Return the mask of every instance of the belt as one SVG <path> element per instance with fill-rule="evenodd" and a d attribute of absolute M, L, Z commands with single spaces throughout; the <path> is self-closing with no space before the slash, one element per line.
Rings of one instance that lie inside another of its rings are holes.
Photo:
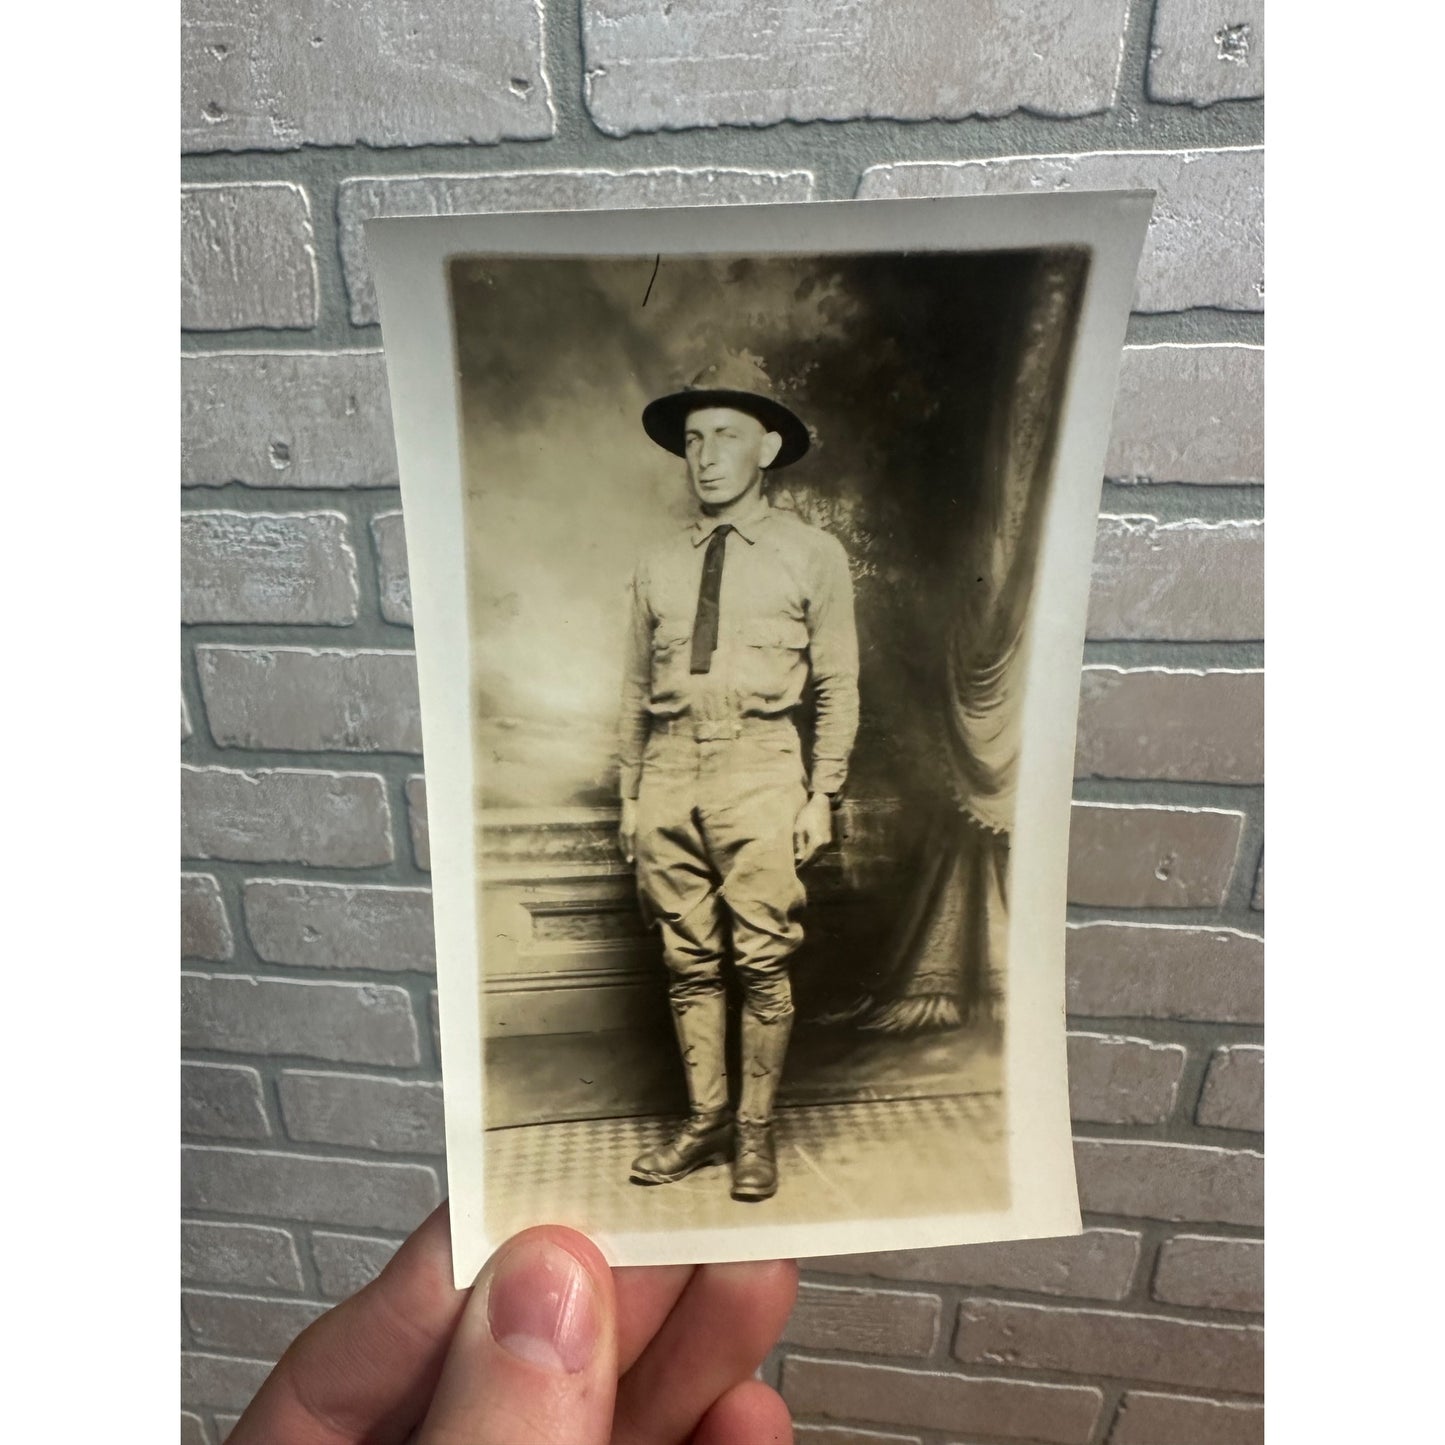
<path fill-rule="evenodd" d="M 651 723 L 651 732 L 690 738 L 698 742 L 726 741 L 755 736 L 797 736 L 797 729 L 788 717 L 760 718 L 747 717 L 722 721 L 696 719 L 689 716 L 655 719 Z"/>

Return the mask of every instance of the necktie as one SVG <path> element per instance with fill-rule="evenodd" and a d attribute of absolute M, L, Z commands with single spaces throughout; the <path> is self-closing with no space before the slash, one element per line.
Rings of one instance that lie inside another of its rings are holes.
<path fill-rule="evenodd" d="M 712 657 L 717 645 L 719 622 L 719 602 L 727 534 L 735 529 L 729 524 L 721 524 L 714 531 L 708 542 L 703 564 L 699 595 L 691 643 L 690 673 L 703 674 L 710 672 Z"/>

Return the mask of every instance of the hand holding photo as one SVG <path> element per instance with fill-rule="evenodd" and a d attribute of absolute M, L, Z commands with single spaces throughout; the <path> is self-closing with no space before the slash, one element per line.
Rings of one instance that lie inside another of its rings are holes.
<path fill-rule="evenodd" d="M 618 1264 L 808 1255 L 1077 1233 L 1062 1018 L 1064 889 L 1074 733 L 1089 570 L 1113 387 L 1149 197 L 1102 193 L 661 211 L 381 220 L 368 225 L 397 431 L 423 709 L 454 1245 L 459 1282 L 509 1233 L 544 1220 L 585 1229 Z"/>

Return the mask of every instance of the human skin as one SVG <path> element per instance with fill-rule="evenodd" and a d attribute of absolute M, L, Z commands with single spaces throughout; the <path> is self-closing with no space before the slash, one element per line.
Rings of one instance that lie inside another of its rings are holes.
<path fill-rule="evenodd" d="M 725 521 L 730 517 L 743 516 L 755 506 L 763 485 L 765 469 L 777 455 L 783 439 L 748 413 L 725 407 L 709 407 L 690 412 L 684 425 L 685 456 L 690 484 L 705 514 Z M 800 867 L 809 862 L 832 838 L 831 806 L 825 794 L 812 794 L 795 819 L 793 842 L 795 860 Z M 627 863 L 635 862 L 637 800 L 622 799 L 617 842 Z"/>
<path fill-rule="evenodd" d="M 445 1204 L 418 1228 L 376 1280 L 308 1327 L 286 1351 L 229 1437 L 228 1445 L 570 1445 L 790 1445 L 793 1435 L 788 1409 L 777 1393 L 752 1375 L 780 1334 L 796 1297 L 797 1271 L 792 1261 L 610 1269 L 596 1247 L 581 1233 L 553 1225 L 528 1229 L 500 1246 L 468 1290 L 453 1288 L 448 1209 Z"/>

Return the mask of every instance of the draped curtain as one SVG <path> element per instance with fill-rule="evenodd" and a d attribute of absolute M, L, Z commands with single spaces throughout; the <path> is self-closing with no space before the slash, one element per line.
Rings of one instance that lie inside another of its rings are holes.
<path fill-rule="evenodd" d="M 1042 259 L 1034 283 L 1023 297 L 1005 360 L 994 379 L 994 394 L 984 443 L 983 492 L 974 525 L 959 539 L 949 594 L 939 599 L 948 619 L 942 643 L 943 791 L 924 805 L 907 895 L 869 992 L 839 1013 L 866 1029 L 906 1034 L 1002 1016 L 1009 846 L 1018 772 L 1026 625 L 1037 563 L 1064 380 L 1067 374 L 1080 276 L 1078 258 L 1055 254 Z"/>

